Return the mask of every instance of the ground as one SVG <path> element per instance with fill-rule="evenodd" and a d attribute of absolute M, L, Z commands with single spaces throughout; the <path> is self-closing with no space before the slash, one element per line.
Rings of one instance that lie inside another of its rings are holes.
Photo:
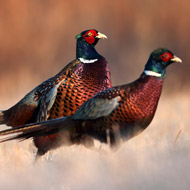
<path fill-rule="evenodd" d="M 43 158 L 37 164 L 33 164 L 34 153 L 35 149 L 31 140 L 22 142 L 13 141 L 0 144 L 0 189 L 35 189 L 88 190 L 86 189 L 95 190 L 110 190 L 121 189 L 135 190 L 139 189 L 144 190 L 167 190 L 188 190 L 190 185 L 190 102 L 189 93 L 181 93 L 170 96 L 165 94 L 161 99 L 154 119 L 150 126 L 142 133 L 138 136 L 122 144 L 118 151 L 111 151 L 104 145 L 100 148 L 107 151 L 95 151 L 79 146 L 63 147 L 51 152 L 49 159 Z M 179 130 L 181 132 L 176 140 Z"/>

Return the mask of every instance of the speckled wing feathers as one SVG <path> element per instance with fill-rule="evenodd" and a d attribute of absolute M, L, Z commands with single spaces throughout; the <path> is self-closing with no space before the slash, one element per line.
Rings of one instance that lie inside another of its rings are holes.
<path fill-rule="evenodd" d="M 116 97 L 111 99 L 95 98 L 95 97 L 84 103 L 74 115 L 72 118 L 75 119 L 81 119 L 85 120 L 90 119 L 96 119 L 105 116 L 109 115 L 119 104 L 120 96 L 116 96 Z"/>
<path fill-rule="evenodd" d="M 77 60 L 75 60 L 70 63 L 60 72 L 55 76 L 45 81 L 38 86 L 30 92 L 26 94 L 24 98 L 19 101 L 19 102 L 9 109 L 1 112 L 2 119 L 1 124 L 5 123 L 6 125 L 14 127 L 26 124 L 26 123 L 30 123 L 47 120 L 49 115 L 49 111 L 53 105 L 57 94 L 57 89 L 60 82 L 66 82 L 64 78 L 67 78 L 78 63 L 81 63 Z"/>
<path fill-rule="evenodd" d="M 38 122 L 45 121 L 48 119 L 50 110 L 52 107 L 54 103 L 57 93 L 57 85 L 55 86 L 49 90 L 49 92 L 40 97 L 39 102 L 39 111 L 37 115 L 37 117 L 36 117 Z"/>

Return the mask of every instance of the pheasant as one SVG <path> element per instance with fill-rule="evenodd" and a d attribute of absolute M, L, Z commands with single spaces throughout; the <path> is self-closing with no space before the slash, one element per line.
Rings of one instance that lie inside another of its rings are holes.
<path fill-rule="evenodd" d="M 96 30 L 92 29 L 84 31 L 76 36 L 77 41 L 76 50 L 76 59 L 71 62 L 56 75 L 53 77 L 47 80 L 35 88 L 30 92 L 14 106 L 7 110 L 0 112 L 0 124 L 5 124 L 14 128 L 23 125 L 36 122 L 40 122 L 60 117 L 73 115 L 76 111 L 86 100 L 90 98 L 97 93 L 108 88 L 112 86 L 111 81 L 110 72 L 108 64 L 105 58 L 96 51 L 95 46 L 100 38 L 104 39 L 108 37 Z M 41 151 L 41 147 L 46 146 L 51 146 L 56 139 L 56 136 L 50 135 L 52 136 L 38 137 L 34 138 L 34 143 L 38 148 L 38 152 L 37 154 L 41 155 L 45 153 L 44 151 Z"/>
<path fill-rule="evenodd" d="M 107 143 L 109 139 L 111 145 L 116 144 L 118 135 L 123 140 L 127 140 L 137 135 L 147 128 L 154 116 L 158 103 L 161 94 L 162 88 L 167 66 L 175 62 L 182 63 L 181 59 L 176 56 L 169 50 L 162 48 L 163 49 L 158 49 L 152 52 L 145 67 L 144 71 L 138 79 L 131 83 L 113 87 L 100 92 L 87 101 L 77 110 L 75 114 L 69 117 L 65 117 L 43 122 L 24 126 L 13 129 L 1 131 L 0 136 L 15 134 L 13 136 L 3 140 L 2 141 L 17 139 L 27 139 L 33 137 L 58 134 L 59 137 L 54 148 L 63 145 L 72 144 L 73 140 L 78 138 L 82 135 L 88 135 L 104 143 Z"/>

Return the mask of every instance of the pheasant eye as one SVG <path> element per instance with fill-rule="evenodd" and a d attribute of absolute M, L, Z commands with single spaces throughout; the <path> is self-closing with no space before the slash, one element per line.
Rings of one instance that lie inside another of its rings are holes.
<path fill-rule="evenodd" d="M 92 33 L 90 32 L 89 31 L 88 36 L 92 36 Z"/>
<path fill-rule="evenodd" d="M 160 56 L 162 60 L 162 61 L 166 62 L 172 58 L 172 54 L 168 52 L 164 53 L 161 55 Z"/>

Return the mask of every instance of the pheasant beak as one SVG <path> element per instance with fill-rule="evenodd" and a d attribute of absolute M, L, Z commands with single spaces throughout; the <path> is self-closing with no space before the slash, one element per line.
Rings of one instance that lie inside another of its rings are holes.
<path fill-rule="evenodd" d="M 182 60 L 178 57 L 174 55 L 172 59 L 170 60 L 173 61 L 171 62 L 182 63 Z"/>
<path fill-rule="evenodd" d="M 98 35 L 97 34 L 96 38 L 103 39 L 107 39 L 107 36 L 99 32 L 97 33 Z"/>

